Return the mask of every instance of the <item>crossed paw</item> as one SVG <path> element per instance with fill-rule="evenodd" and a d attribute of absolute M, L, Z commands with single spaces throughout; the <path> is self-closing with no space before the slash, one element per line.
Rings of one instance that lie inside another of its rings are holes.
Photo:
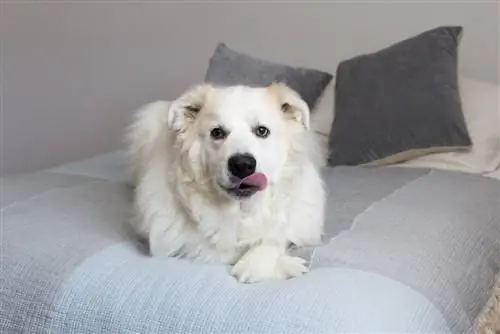
<path fill-rule="evenodd" d="M 289 278 L 296 277 L 308 272 L 307 263 L 304 259 L 287 255 L 280 252 L 276 247 L 270 246 L 258 246 L 248 251 L 232 268 L 231 274 L 237 278 L 239 282 L 246 283 L 251 283 L 268 280 L 284 280 Z"/>

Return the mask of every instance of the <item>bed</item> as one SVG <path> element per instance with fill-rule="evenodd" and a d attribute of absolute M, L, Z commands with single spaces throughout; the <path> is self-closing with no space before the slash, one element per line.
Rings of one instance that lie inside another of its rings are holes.
<path fill-rule="evenodd" d="M 149 257 L 141 244 L 136 243 L 125 223 L 132 193 L 125 171 L 123 153 L 118 151 L 88 160 L 29 175 L 3 178 L 2 285 L 2 327 L 4 332 L 16 332 L 22 327 L 24 332 L 159 332 L 182 333 L 237 332 L 255 333 L 354 332 L 470 332 L 475 319 L 486 302 L 500 266 L 499 216 L 500 181 L 466 173 L 434 170 L 384 167 L 371 169 L 356 167 L 325 168 L 324 177 L 329 190 L 326 233 L 323 246 L 299 251 L 310 260 L 311 273 L 279 284 L 273 282 L 251 285 L 238 284 L 228 273 L 228 267 L 197 264 L 179 260 L 160 261 Z"/>

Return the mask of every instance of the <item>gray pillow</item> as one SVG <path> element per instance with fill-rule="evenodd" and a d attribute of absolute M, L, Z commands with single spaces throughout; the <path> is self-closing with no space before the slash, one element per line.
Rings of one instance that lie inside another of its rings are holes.
<path fill-rule="evenodd" d="M 457 80 L 457 55 L 463 27 L 438 27 L 387 47 L 375 53 L 358 56 L 340 63 L 336 74 L 335 97 L 335 117 L 329 137 L 329 154 L 328 161 L 330 165 L 378 165 L 396 163 L 432 153 L 469 149 L 472 144 L 463 115 Z"/>
<path fill-rule="evenodd" d="M 300 94 L 302 98 L 308 105 L 310 109 L 313 109 L 316 103 L 333 77 L 330 73 L 312 69 L 291 66 L 268 61 L 256 58 L 233 50 L 229 48 L 223 43 L 219 43 L 216 48 L 209 62 L 209 66 L 205 76 L 205 81 L 219 85 L 225 86 L 242 84 L 249 86 L 258 87 L 270 85 L 274 82 L 283 82 Z"/>

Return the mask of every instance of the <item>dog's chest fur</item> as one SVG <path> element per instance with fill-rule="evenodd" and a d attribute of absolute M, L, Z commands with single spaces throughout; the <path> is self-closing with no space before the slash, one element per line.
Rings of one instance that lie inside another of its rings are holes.
<path fill-rule="evenodd" d="M 248 247 L 261 241 L 263 237 L 270 239 L 283 233 L 283 228 L 286 222 L 285 205 L 284 201 L 274 201 L 272 206 L 264 206 L 263 203 L 270 203 L 264 198 L 255 198 L 248 201 L 233 202 L 226 205 L 215 207 L 203 201 L 199 201 L 191 202 L 190 212 L 195 224 L 197 232 L 207 240 L 209 244 L 209 248 L 213 250 L 213 256 L 232 257 L 238 257 Z M 270 196 L 270 194 L 263 194 L 263 196 Z"/>

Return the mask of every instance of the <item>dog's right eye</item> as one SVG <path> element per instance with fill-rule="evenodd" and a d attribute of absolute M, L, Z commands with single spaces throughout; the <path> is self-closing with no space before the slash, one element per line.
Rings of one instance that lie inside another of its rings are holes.
<path fill-rule="evenodd" d="M 224 129 L 220 127 L 216 127 L 211 130 L 210 135 L 213 139 L 218 140 L 224 139 L 227 135 L 227 133 Z"/>
<path fill-rule="evenodd" d="M 193 113 L 198 113 L 201 109 L 201 107 L 197 105 L 189 105 L 185 107 L 186 110 Z"/>

